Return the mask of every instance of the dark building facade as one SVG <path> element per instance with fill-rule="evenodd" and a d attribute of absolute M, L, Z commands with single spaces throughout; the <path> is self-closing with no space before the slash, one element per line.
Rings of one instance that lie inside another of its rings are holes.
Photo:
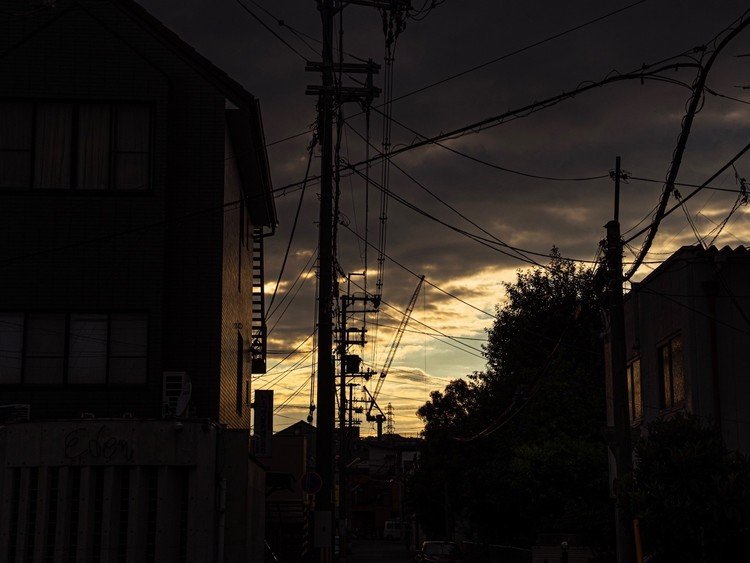
<path fill-rule="evenodd" d="M 750 327 L 750 253 L 745 247 L 703 248 L 685 245 L 629 291 L 625 304 L 625 322 L 630 416 L 633 427 L 643 431 L 649 421 L 684 411 L 698 416 L 702 421 L 715 423 L 720 427 L 725 444 L 731 449 L 750 452 L 750 418 L 747 406 L 750 402 L 750 357 L 747 353 L 747 340 Z M 613 422 L 611 400 L 608 409 L 609 423 Z"/>
<path fill-rule="evenodd" d="M 164 409 L 164 373 L 186 374 L 192 384 L 191 413 L 237 428 L 249 428 L 250 368 L 244 358 L 263 330 L 253 323 L 253 287 L 263 238 L 258 237 L 276 224 L 259 109 L 256 99 L 130 0 L 37 2 L 1 0 L 3 32 L 0 37 L 0 222 L 3 226 L 0 248 L 0 337 L 4 351 L 0 371 L 1 402 L 31 404 L 32 418 L 78 417 L 82 411 L 101 416 L 161 417 Z"/>
<path fill-rule="evenodd" d="M 0 373 L 0 561 L 262 561 L 266 473 L 249 452 L 251 371 L 264 371 L 263 239 L 275 229 L 276 217 L 258 100 L 130 0 L 0 0 Z"/>

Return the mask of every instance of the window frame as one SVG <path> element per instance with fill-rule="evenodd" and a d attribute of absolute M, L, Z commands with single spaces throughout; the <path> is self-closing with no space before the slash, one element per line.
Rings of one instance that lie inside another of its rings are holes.
<path fill-rule="evenodd" d="M 1 310 L 2 314 L 15 314 L 23 316 L 23 323 L 21 349 L 21 370 L 19 382 L 5 383 L 0 382 L 0 389 L 22 389 L 26 390 L 35 389 L 88 389 L 95 388 L 126 389 L 142 389 L 148 387 L 151 364 L 151 335 L 152 325 L 150 312 L 145 310 L 85 310 L 65 311 L 50 309 L 41 310 Z M 61 383 L 28 383 L 26 377 L 27 341 L 28 321 L 29 315 L 64 315 L 65 319 L 64 351 L 63 362 L 63 375 Z M 77 383 L 69 381 L 70 343 L 71 338 L 70 327 L 72 315 L 105 315 L 107 320 L 106 366 L 103 383 Z M 143 315 L 145 322 L 146 337 L 145 364 L 145 370 L 142 381 L 131 383 L 110 383 L 111 333 L 112 316 L 117 314 L 128 315 Z"/>
<path fill-rule="evenodd" d="M 626 371 L 628 388 L 628 402 L 629 420 L 632 425 L 636 425 L 642 421 L 645 415 L 643 388 L 643 383 L 642 364 L 640 356 L 636 356 L 627 363 Z M 640 409 L 636 409 L 636 384 L 634 376 L 634 366 L 638 364 L 638 382 L 639 392 L 637 396 L 639 400 L 639 405 Z"/>
<path fill-rule="evenodd" d="M 673 410 L 677 410 L 684 407 L 687 394 L 686 389 L 685 366 L 684 359 L 682 334 L 678 332 L 662 340 L 657 346 L 657 358 L 659 378 L 659 402 L 661 410 L 666 411 Z M 673 342 L 678 339 L 680 340 L 681 359 L 680 357 L 681 366 L 682 388 L 683 386 L 682 398 L 678 401 L 675 400 L 674 369 Z M 668 356 L 669 374 L 664 373 L 664 366 L 663 351 L 668 351 Z M 666 377 L 669 376 L 670 397 L 667 403 L 666 388 Z"/>
<path fill-rule="evenodd" d="M 31 103 L 31 133 L 28 184 L 23 186 L 0 188 L 0 195 L 7 194 L 13 195 L 29 193 L 51 195 L 73 194 L 84 195 L 112 195 L 140 196 L 153 194 L 155 181 L 156 137 L 156 102 L 151 100 L 102 99 L 36 98 L 0 97 L 0 103 Z M 69 181 L 67 187 L 50 188 L 34 187 L 35 179 L 35 168 L 37 161 L 37 130 L 38 110 L 39 104 L 72 104 L 71 145 Z M 148 109 L 148 161 L 146 173 L 148 185 L 141 189 L 123 189 L 115 187 L 116 161 L 117 154 L 128 154 L 134 151 L 118 151 L 116 146 L 117 106 L 142 106 Z M 103 104 L 109 106 L 109 144 L 107 186 L 103 188 L 82 188 L 78 186 L 80 180 L 78 135 L 80 126 L 80 106 Z M 2 149 L 8 152 L 21 152 L 11 149 Z"/>

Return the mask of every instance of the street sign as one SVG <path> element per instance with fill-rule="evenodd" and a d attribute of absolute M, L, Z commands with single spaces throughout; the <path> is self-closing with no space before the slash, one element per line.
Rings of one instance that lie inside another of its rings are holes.
<path fill-rule="evenodd" d="M 273 390 L 258 390 L 255 392 L 254 411 L 254 433 L 252 441 L 253 449 L 253 453 L 258 457 L 271 457 L 272 453 L 273 408 L 274 394 Z"/>

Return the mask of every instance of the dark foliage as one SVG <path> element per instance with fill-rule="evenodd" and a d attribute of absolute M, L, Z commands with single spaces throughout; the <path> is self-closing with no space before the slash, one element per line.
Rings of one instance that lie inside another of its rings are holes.
<path fill-rule="evenodd" d="M 637 464 L 632 475 L 618 485 L 618 495 L 629 518 L 639 517 L 645 550 L 655 554 L 655 560 L 659 563 L 683 562 L 750 561 L 750 463 L 747 458 L 724 447 L 715 428 L 701 424 L 694 416 L 678 415 L 671 419 L 657 419 L 648 425 L 648 437 L 637 442 L 635 449 Z"/>
<path fill-rule="evenodd" d="M 602 431 L 604 423 L 604 388 L 599 305 L 592 289 L 591 272 L 555 257 L 548 267 L 517 274 L 516 283 L 506 285 L 507 301 L 496 309 L 496 319 L 488 333 L 487 370 L 450 383 L 443 392 L 436 391 L 418 413 L 425 423 L 425 446 L 420 467 L 413 481 L 413 501 L 427 533 L 435 537 L 450 535 L 453 527 L 481 542 L 530 546 L 540 532 L 580 533 L 596 545 L 609 545 L 613 509 L 607 491 L 607 455 Z"/>

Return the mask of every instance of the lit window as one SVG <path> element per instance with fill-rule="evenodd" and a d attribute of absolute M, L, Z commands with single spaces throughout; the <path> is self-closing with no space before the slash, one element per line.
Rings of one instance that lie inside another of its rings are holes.
<path fill-rule="evenodd" d="M 685 383 L 684 378 L 681 336 L 676 336 L 659 348 L 658 353 L 659 364 L 661 379 L 661 404 L 663 408 L 670 408 L 681 405 L 685 398 Z"/>
<path fill-rule="evenodd" d="M 627 372 L 628 394 L 629 413 L 631 422 L 638 420 L 643 417 L 643 408 L 641 386 L 641 380 L 640 359 L 636 359 L 628 365 Z"/>

